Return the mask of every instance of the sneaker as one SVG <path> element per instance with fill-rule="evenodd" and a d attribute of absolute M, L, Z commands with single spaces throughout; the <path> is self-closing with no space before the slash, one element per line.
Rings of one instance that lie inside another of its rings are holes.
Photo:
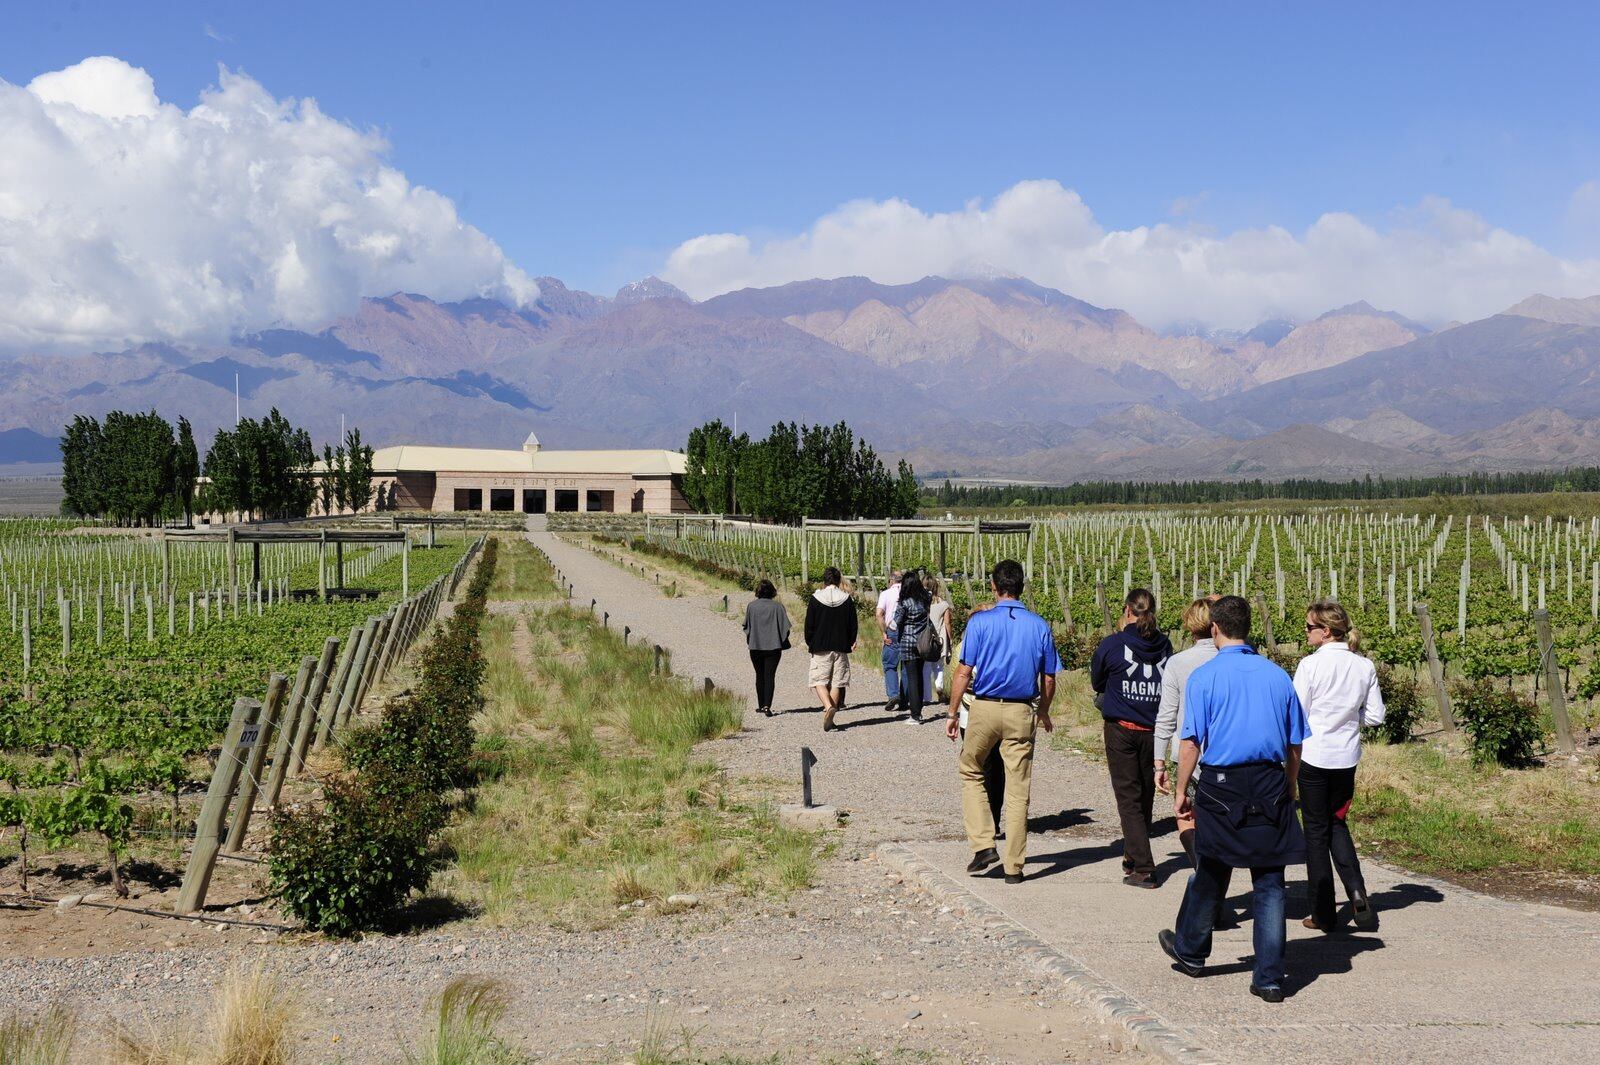
<path fill-rule="evenodd" d="M 1163 930 L 1158 933 L 1158 942 L 1165 954 L 1175 963 L 1174 967 L 1188 976 L 1193 977 L 1199 976 L 1204 966 L 1191 964 L 1180 957 L 1177 951 L 1175 931 L 1169 930 Z"/>
<path fill-rule="evenodd" d="M 976 853 L 967 866 L 966 871 L 972 875 L 977 875 L 1000 860 L 996 849 L 992 847 Z"/>
<path fill-rule="evenodd" d="M 1268 1003 L 1282 1003 L 1285 996 L 1281 987 L 1275 986 L 1260 987 L 1252 984 L 1250 988 L 1250 993 Z"/>
<path fill-rule="evenodd" d="M 1363 894 L 1358 894 L 1352 900 L 1352 909 L 1355 925 L 1363 931 L 1375 931 L 1378 927 L 1378 919 L 1368 897 Z"/>

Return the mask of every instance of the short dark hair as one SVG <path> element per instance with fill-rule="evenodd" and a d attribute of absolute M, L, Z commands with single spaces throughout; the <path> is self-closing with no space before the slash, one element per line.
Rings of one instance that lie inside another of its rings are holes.
<path fill-rule="evenodd" d="M 1014 560 L 1005 559 L 996 563 L 991 574 L 991 580 L 996 590 L 1001 594 L 1013 597 L 1020 597 L 1024 587 L 1024 572 L 1022 566 Z"/>
<path fill-rule="evenodd" d="M 1234 639 L 1247 639 L 1251 628 L 1251 609 L 1247 600 L 1240 596 L 1225 595 L 1210 604 L 1210 614 L 1211 620 L 1224 636 Z"/>
<path fill-rule="evenodd" d="M 837 586 L 842 582 L 842 575 L 839 569 L 833 566 L 829 566 L 823 571 L 822 576 L 823 584 Z"/>
<path fill-rule="evenodd" d="M 771 599 L 775 598 L 777 593 L 774 584 L 769 579 L 761 579 L 756 585 L 754 589 L 754 593 L 757 598 L 766 599 Z"/>

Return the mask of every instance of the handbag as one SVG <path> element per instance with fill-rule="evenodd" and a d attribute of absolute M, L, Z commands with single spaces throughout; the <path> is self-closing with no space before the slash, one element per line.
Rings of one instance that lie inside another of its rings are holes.
<path fill-rule="evenodd" d="M 927 623 L 915 639 L 915 651 L 920 661 L 933 661 L 942 656 L 942 648 L 934 633 L 931 623 Z"/>

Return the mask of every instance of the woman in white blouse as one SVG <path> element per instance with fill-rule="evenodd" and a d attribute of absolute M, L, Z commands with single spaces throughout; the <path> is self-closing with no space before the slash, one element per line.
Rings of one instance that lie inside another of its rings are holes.
<path fill-rule="evenodd" d="M 1376 928 L 1376 917 L 1368 900 L 1359 862 L 1346 822 L 1361 745 L 1361 728 L 1383 723 L 1385 710 L 1373 662 L 1356 652 L 1358 642 L 1346 609 L 1337 602 L 1326 600 L 1311 604 L 1306 619 L 1307 644 L 1314 650 L 1299 663 L 1293 681 L 1312 733 L 1304 742 L 1298 784 L 1307 848 L 1307 873 L 1313 913 L 1302 922 L 1308 928 L 1332 932 L 1337 922 L 1332 874 L 1335 867 L 1351 902 L 1355 924 L 1366 931 Z"/>

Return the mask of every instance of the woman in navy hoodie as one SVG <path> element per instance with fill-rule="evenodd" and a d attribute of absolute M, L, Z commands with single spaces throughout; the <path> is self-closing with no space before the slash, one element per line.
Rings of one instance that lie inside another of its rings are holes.
<path fill-rule="evenodd" d="M 1149 833 L 1155 789 L 1153 756 L 1155 719 L 1159 705 L 1164 668 L 1173 651 L 1169 638 L 1161 631 L 1156 618 L 1156 602 L 1151 592 L 1140 587 L 1128 593 L 1119 627 L 1099 644 L 1091 662 L 1090 677 L 1103 718 L 1106 757 L 1124 839 L 1124 884 L 1145 888 L 1156 888 Z"/>

